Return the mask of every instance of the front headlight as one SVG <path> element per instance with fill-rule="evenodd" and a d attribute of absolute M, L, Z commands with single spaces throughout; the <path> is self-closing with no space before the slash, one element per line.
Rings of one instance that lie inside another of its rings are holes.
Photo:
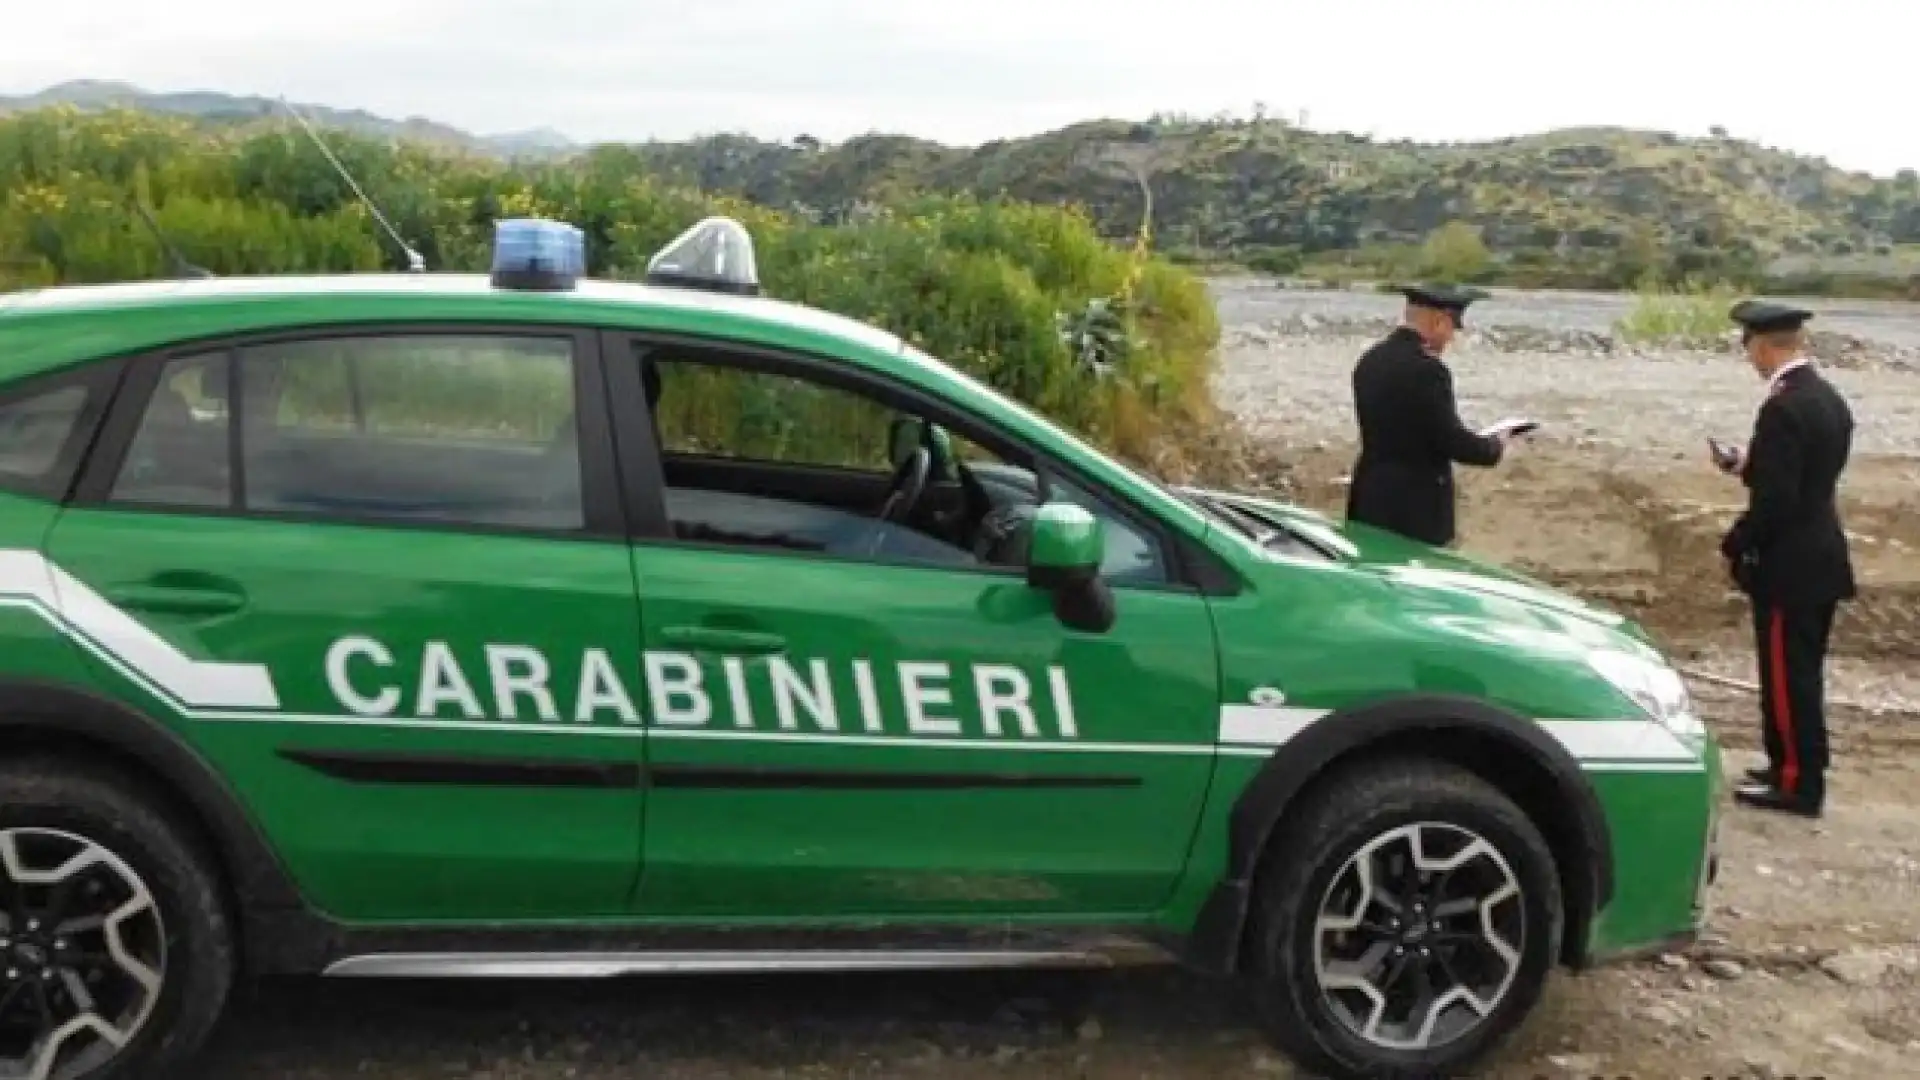
<path fill-rule="evenodd" d="M 1684 680 L 1671 666 L 1659 660 L 1621 651 L 1598 651 L 1588 654 L 1588 662 L 1602 677 L 1636 704 L 1650 717 L 1676 735 L 1691 742 L 1705 740 L 1707 731 L 1695 708 Z"/>

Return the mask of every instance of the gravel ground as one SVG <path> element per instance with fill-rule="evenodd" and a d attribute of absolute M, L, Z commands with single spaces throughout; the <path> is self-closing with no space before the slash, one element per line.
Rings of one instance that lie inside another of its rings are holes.
<path fill-rule="evenodd" d="M 1303 313 L 1322 317 L 1398 317 L 1399 297 L 1367 289 L 1335 290 L 1281 289 L 1258 277 L 1220 277 L 1212 282 L 1222 323 L 1233 327 L 1257 324 Z M 1615 320 L 1629 312 L 1635 301 L 1629 294 L 1495 289 L 1493 299 L 1475 308 L 1474 320 L 1547 331 L 1610 332 Z M 1816 313 L 1815 326 L 1899 346 L 1920 346 L 1920 318 L 1915 317 L 1912 304 L 1896 301 L 1812 298 L 1793 301 Z"/>
<path fill-rule="evenodd" d="M 1539 1016 L 1484 1075 L 1492 1077 L 1911 1076 L 1920 1050 L 1920 664 L 1920 373 L 1865 367 L 1834 372 L 1860 417 L 1858 452 L 1844 493 L 1866 591 L 1840 622 L 1831 682 L 1836 767 L 1830 816 L 1817 824 L 1730 811 L 1709 939 L 1690 953 L 1558 980 Z M 1142 1078 L 1289 1077 L 1294 1072 L 1260 1043 L 1228 992 L 1172 971 L 1117 974 L 743 978 L 535 984 L 344 984 L 302 980 L 251 989 L 224 1030 L 204 1080 L 341 1080 L 848 1077 Z M 1739 601 L 1722 586 L 1712 544 L 1743 492 L 1704 466 L 1704 437 L 1743 438 L 1762 389 L 1733 356 L 1598 351 L 1592 341 L 1624 306 L 1619 298 L 1530 294 L 1487 307 L 1486 332 L 1452 360 L 1469 421 L 1523 412 L 1546 424 L 1522 458 L 1463 483 L 1464 546 L 1586 591 L 1643 617 L 1695 671 L 1738 681 L 1752 678 Z M 1345 377 L 1365 338 L 1341 332 L 1340 320 L 1391 316 L 1393 301 L 1363 294 L 1288 293 L 1251 280 L 1217 283 L 1228 340 L 1217 390 L 1286 475 L 1257 477 L 1314 506 L 1338 508 L 1351 452 Z M 1899 350 L 1920 345 L 1920 310 L 1870 304 L 1827 306 L 1832 327 Z M 1757 749 L 1753 700 L 1742 689 L 1703 679 L 1696 689 L 1740 769 Z M 1335 328 L 1303 330 L 1302 314 Z"/>

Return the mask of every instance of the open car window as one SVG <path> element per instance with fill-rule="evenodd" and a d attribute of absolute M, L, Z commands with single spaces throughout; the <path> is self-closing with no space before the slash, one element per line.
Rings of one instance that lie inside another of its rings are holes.
<path fill-rule="evenodd" d="M 677 538 L 689 541 L 881 561 L 1015 569 L 1025 566 L 1025 525 L 1042 498 L 1036 474 L 955 433 L 928 429 L 921 417 L 903 414 L 878 398 L 808 377 L 726 364 L 716 358 L 647 351 L 641 356 L 661 447 L 667 511 Z M 1085 490 L 1055 481 L 1049 495 L 1077 503 L 1102 519 L 1108 540 L 1104 574 L 1115 584 L 1171 581 L 1160 544 Z M 924 489 L 904 512 L 888 513 L 888 504 L 913 486 L 910 460 L 917 447 L 934 456 Z"/>
<path fill-rule="evenodd" d="M 889 424 L 898 414 L 875 400 L 798 377 L 729 367 L 656 355 L 649 359 L 659 380 L 661 396 L 655 410 L 655 425 L 665 455 L 713 457 L 777 464 L 889 471 Z"/>
<path fill-rule="evenodd" d="M 801 376 L 736 367 L 708 358 L 651 353 L 642 360 L 652 391 L 655 428 L 661 449 L 668 516 L 678 539 L 770 551 L 805 552 L 861 559 L 975 566 L 983 561 L 963 520 L 966 508 L 951 484 L 929 475 L 915 505 L 892 517 L 884 512 L 906 483 L 896 451 L 901 424 L 912 419 L 871 397 Z"/>

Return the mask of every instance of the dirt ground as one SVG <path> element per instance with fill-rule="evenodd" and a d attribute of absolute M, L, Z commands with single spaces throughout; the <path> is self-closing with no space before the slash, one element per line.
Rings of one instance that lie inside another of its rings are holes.
<path fill-rule="evenodd" d="M 1855 461 L 1846 479 L 1845 512 L 1865 590 L 1838 625 L 1830 684 L 1835 767 L 1828 818 L 1816 823 L 1727 810 L 1722 877 L 1714 890 L 1710 937 L 1694 952 L 1557 980 L 1543 1009 L 1485 1077 L 1893 1077 L 1920 1074 L 1920 622 L 1920 372 L 1853 368 L 1832 371 L 1860 419 Z M 1292 1069 L 1261 1043 L 1227 991 L 1171 971 L 1121 973 L 750 978 L 493 985 L 292 983 L 262 987 L 239 1003 L 204 1075 L 207 1080 L 373 1080 L 850 1077 L 1139 1078 L 1292 1077 Z M 1744 492 L 1705 465 L 1704 438 L 1743 439 L 1762 388 L 1736 357 L 1547 348 L 1518 352 L 1468 340 L 1452 363 L 1470 422 L 1526 413 L 1545 423 L 1539 438 L 1510 464 L 1464 477 L 1463 546 L 1627 608 L 1663 636 L 1682 663 L 1711 677 L 1753 679 L 1744 610 L 1726 587 L 1713 546 Z M 1282 473 L 1259 478 L 1321 508 L 1337 509 L 1351 457 L 1346 374 L 1365 337 L 1262 327 L 1225 305 L 1229 334 L 1217 390 Z M 1754 763 L 1759 741 L 1752 696 L 1707 678 L 1694 687 L 1738 769 Z"/>
<path fill-rule="evenodd" d="M 1556 1000 L 1493 1075 L 1887 1077 L 1920 1072 L 1920 665 L 1920 372 L 1864 367 L 1828 368 L 1857 414 L 1856 451 L 1843 488 L 1843 512 L 1863 590 L 1837 624 L 1829 683 L 1834 768 L 1828 817 L 1817 825 L 1728 809 L 1722 878 L 1713 892 L 1712 938 L 1694 954 L 1563 982 Z M 1470 337 L 1450 360 L 1469 424 L 1522 414 L 1542 421 L 1541 433 L 1505 466 L 1462 474 L 1462 548 L 1524 569 L 1632 613 L 1660 635 L 1679 662 L 1705 676 L 1693 686 L 1737 770 L 1757 762 L 1759 743 L 1755 697 L 1717 679 L 1754 680 L 1751 635 L 1744 601 L 1727 586 L 1716 542 L 1744 501 L 1744 488 L 1707 466 L 1705 438 L 1744 441 L 1765 388 L 1738 356 L 1629 350 L 1498 349 Z M 1346 377 L 1365 337 L 1311 333 L 1234 326 L 1217 390 L 1264 448 L 1279 447 L 1297 500 L 1338 514 L 1353 453 Z"/>

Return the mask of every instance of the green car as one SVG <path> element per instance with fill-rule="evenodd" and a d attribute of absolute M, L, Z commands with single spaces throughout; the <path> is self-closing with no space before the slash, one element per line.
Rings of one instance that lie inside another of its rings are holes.
<path fill-rule="evenodd" d="M 1552 970 L 1662 948 L 1695 933 L 1713 870 L 1720 755 L 1676 675 L 1635 625 L 1509 573 L 1271 501 L 1167 485 L 1136 472 L 950 366 L 864 324 L 756 295 L 751 244 L 735 222 L 711 218 L 662 251 L 645 285 L 586 280 L 564 228 L 502 243 L 496 273 L 205 280 L 55 288 L 0 297 L 0 1078 L 142 1078 L 188 1071 L 243 976 L 504 977 L 1177 963 L 1244 983 L 1272 1040 L 1305 1067 L 1330 1076 L 1422 1077 L 1463 1071 L 1529 1016 Z"/>

